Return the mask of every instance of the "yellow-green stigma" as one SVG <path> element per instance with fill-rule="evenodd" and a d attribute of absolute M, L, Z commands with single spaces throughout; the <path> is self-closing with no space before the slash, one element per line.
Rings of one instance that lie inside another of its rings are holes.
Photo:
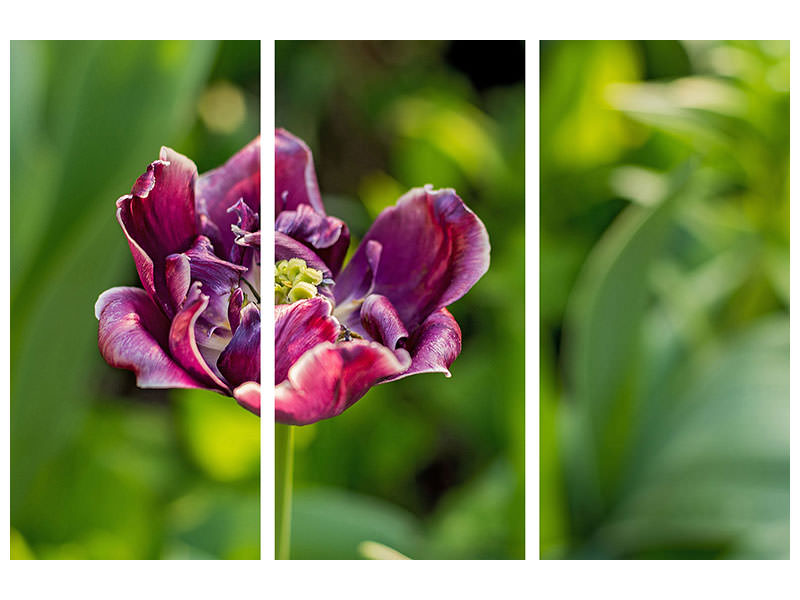
<path fill-rule="evenodd" d="M 305 260 L 298 258 L 293 258 L 288 260 L 281 260 L 275 264 L 275 304 L 288 304 L 304 299 L 315 297 L 318 292 L 316 287 L 323 282 L 323 273 L 319 270 L 307 266 Z"/>

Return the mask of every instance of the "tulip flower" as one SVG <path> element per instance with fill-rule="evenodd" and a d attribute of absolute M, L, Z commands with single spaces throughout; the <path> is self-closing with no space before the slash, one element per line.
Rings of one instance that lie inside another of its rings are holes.
<path fill-rule="evenodd" d="M 134 184 L 131 193 L 118 199 L 116 216 L 129 245 L 142 287 L 115 287 L 101 293 L 94 308 L 99 322 L 98 346 L 103 357 L 111 366 L 134 371 L 139 388 L 206 388 L 230 396 L 253 413 L 260 414 L 260 234 L 259 215 L 260 193 L 260 142 L 257 138 L 222 166 L 198 177 L 196 166 L 190 159 L 166 147 Z"/>
<path fill-rule="evenodd" d="M 460 327 L 446 307 L 466 294 L 488 269 L 490 246 L 485 226 L 452 189 L 435 190 L 430 186 L 413 189 L 378 216 L 343 270 L 342 265 L 349 243 L 349 231 L 344 222 L 326 214 L 318 188 L 311 152 L 304 142 L 280 128 L 275 134 L 276 161 L 275 182 L 275 384 L 276 422 L 291 425 L 305 425 L 338 415 L 362 397 L 372 386 L 420 373 L 438 372 L 450 377 L 449 367 L 461 351 Z"/>

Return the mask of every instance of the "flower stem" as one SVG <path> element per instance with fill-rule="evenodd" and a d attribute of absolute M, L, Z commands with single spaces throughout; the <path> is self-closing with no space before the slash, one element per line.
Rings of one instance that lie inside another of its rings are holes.
<path fill-rule="evenodd" d="M 293 455 L 294 427 L 289 425 L 275 424 L 275 431 L 275 544 L 275 557 L 280 560 L 289 559 L 290 551 L 291 517 L 292 484 L 293 474 Z"/>

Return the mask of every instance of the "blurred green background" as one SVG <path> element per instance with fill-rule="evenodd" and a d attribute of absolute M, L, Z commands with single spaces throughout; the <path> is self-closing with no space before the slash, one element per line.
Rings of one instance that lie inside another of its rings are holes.
<path fill-rule="evenodd" d="M 158 155 L 161 145 L 168 145 L 195 160 L 201 173 L 218 165 L 259 133 L 259 42 L 24 42 L 11 43 L 11 557 L 21 558 L 259 558 L 259 420 L 230 399 L 207 391 L 138 390 L 132 373 L 108 367 L 98 352 L 94 304 L 99 294 L 110 286 L 140 285 L 127 244 L 115 217 L 115 202 Z"/>
<path fill-rule="evenodd" d="M 414 558 L 524 558 L 524 43 L 516 42 L 276 42 L 276 124 L 303 138 L 312 147 L 326 212 L 347 221 L 353 236 L 351 251 L 377 214 L 411 188 L 430 183 L 437 187 L 453 187 L 487 226 L 492 246 L 490 270 L 466 296 L 450 307 L 463 331 L 463 351 L 451 368 L 451 380 L 437 374 L 420 375 L 377 387 L 339 417 L 297 429 L 296 471 L 291 558 L 361 558 L 374 555 L 359 549 L 360 542 L 376 541 Z"/>
<path fill-rule="evenodd" d="M 541 175 L 540 305 L 541 425 L 540 551 L 543 558 L 789 558 L 789 42 L 571 41 L 541 43 L 540 163 Z"/>

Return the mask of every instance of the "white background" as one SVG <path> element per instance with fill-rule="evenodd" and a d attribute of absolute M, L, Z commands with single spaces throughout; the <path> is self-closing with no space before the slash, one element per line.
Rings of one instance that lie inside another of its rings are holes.
<path fill-rule="evenodd" d="M 64 598 L 140 599 L 253 598 L 385 599 L 540 598 L 688 599 L 797 597 L 798 568 L 789 561 L 538 561 L 538 263 L 538 86 L 538 39 L 790 39 L 798 26 L 789 3 L 770 0 L 744 3 L 687 1 L 655 2 L 484 2 L 417 0 L 398 2 L 339 1 L 249 2 L 226 0 L 218 2 L 104 2 L 15 2 L 4 5 L 0 19 L 7 34 L 0 51 L 2 121 L 0 155 L 0 237 L 3 251 L 0 301 L 4 318 L 2 353 L 3 406 L 0 410 L 1 504 L 3 538 L 8 540 L 9 314 L 9 140 L 9 39 L 262 39 L 261 123 L 264 142 L 261 214 L 273 214 L 273 167 L 269 151 L 274 122 L 274 39 L 525 39 L 527 51 L 526 80 L 526 232 L 526 383 L 526 533 L 527 561 L 273 561 L 273 431 L 268 386 L 264 388 L 262 431 L 262 561 L 11 561 L 3 557 L 0 597 L 13 599 Z M 270 319 L 264 319 L 262 380 L 272 380 L 274 346 Z M 796 384 L 791 386 L 791 437 L 797 438 Z M 796 351 L 791 358 L 791 374 L 800 373 Z M 792 245 L 791 265 L 799 264 L 796 244 Z M 797 278 L 792 276 L 792 298 L 798 297 Z M 798 534 L 797 518 L 792 520 L 793 541 Z M 792 463 L 792 481 L 798 481 L 798 468 Z M 267 238 L 263 251 L 272 253 L 273 244 Z M 797 331 L 791 332 L 792 349 L 797 347 Z M 793 158 L 790 169 L 795 176 L 797 160 Z"/>

